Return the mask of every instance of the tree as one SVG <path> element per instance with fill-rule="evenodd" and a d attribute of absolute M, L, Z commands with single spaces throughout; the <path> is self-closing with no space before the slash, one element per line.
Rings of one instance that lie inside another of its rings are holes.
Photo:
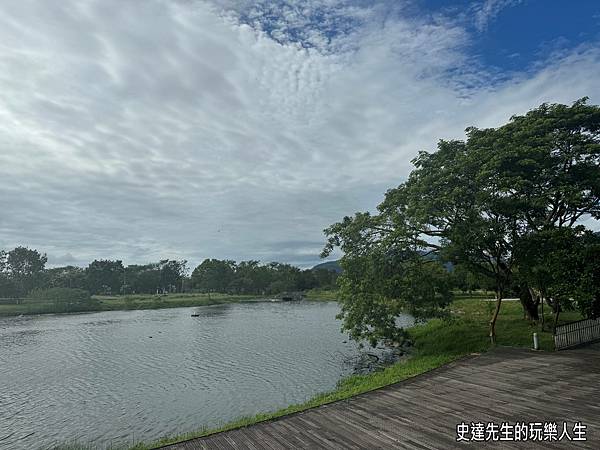
<path fill-rule="evenodd" d="M 531 233 L 523 238 L 516 255 L 519 260 L 519 276 L 538 291 L 541 302 L 545 302 L 551 307 L 554 314 L 554 329 L 557 323 L 560 312 L 577 308 L 583 316 L 594 318 L 600 315 L 600 253 L 600 238 L 581 226 L 573 228 L 554 228 Z"/>
<path fill-rule="evenodd" d="M 236 265 L 234 278 L 230 284 L 229 289 L 232 293 L 241 294 L 258 294 L 265 290 L 268 283 L 268 275 L 265 270 L 261 267 L 259 261 L 253 260 L 242 261 Z"/>
<path fill-rule="evenodd" d="M 187 270 L 186 266 L 187 262 L 186 260 L 176 261 L 178 260 L 168 260 L 163 260 L 158 263 L 158 269 L 160 272 L 160 288 L 168 291 L 181 289 L 181 281 L 186 274 Z"/>
<path fill-rule="evenodd" d="M 587 240 L 583 254 L 583 258 L 579 260 L 581 262 L 579 274 L 578 285 L 574 295 L 576 306 L 582 314 L 586 317 L 595 319 L 600 317 L 600 233 L 592 235 L 587 234 Z"/>
<path fill-rule="evenodd" d="M 47 261 L 47 256 L 35 250 L 20 246 L 4 254 L 0 259 L 3 259 L 2 265 L 5 273 L 15 286 L 17 296 L 23 297 L 30 291 L 35 288 L 41 286 L 44 282 L 43 278 L 45 265 Z"/>
<path fill-rule="evenodd" d="M 490 339 L 495 342 L 495 325 L 504 293 L 511 282 L 512 270 L 511 250 L 519 226 L 512 213 L 512 208 L 495 187 L 493 180 L 481 175 L 482 158 L 480 154 L 472 150 L 471 146 L 461 141 L 440 141 L 437 153 L 420 152 L 413 162 L 415 166 L 407 181 L 398 187 L 387 192 L 384 200 L 378 207 L 379 214 L 372 216 L 367 213 L 359 213 L 325 230 L 329 238 L 323 257 L 327 255 L 335 246 L 340 245 L 345 255 L 342 259 L 342 266 L 347 272 L 355 257 L 384 251 L 396 254 L 395 264 L 400 265 L 417 257 L 432 257 L 440 261 L 450 261 L 456 265 L 463 265 L 491 281 L 497 294 L 496 310 L 490 321 Z M 440 305 L 433 295 L 428 300 L 433 305 Z M 425 305 L 425 299 L 421 299 L 421 304 Z M 348 275 L 342 274 L 342 281 Z"/>
<path fill-rule="evenodd" d="M 338 272 L 331 270 L 316 268 L 318 269 L 312 269 L 311 271 L 313 274 L 315 281 L 315 287 L 326 289 L 334 289 L 336 286 L 336 281 L 338 277 Z"/>
<path fill-rule="evenodd" d="M 418 318 L 437 316 L 451 300 L 451 296 L 448 273 L 438 261 L 424 259 L 417 251 L 410 255 L 396 255 L 383 251 L 372 251 L 367 254 L 342 258 L 344 273 L 340 278 L 339 299 L 342 311 L 339 317 L 344 319 L 344 327 L 355 340 L 367 340 L 373 347 L 379 342 L 393 343 L 402 341 L 405 336 L 404 330 L 398 327 L 396 319 L 402 312 L 407 312 Z"/>
<path fill-rule="evenodd" d="M 496 293 L 496 307 L 490 321 L 490 339 L 495 342 L 495 325 L 505 293 L 513 286 L 518 268 L 515 251 L 524 236 L 543 229 L 573 227 L 585 215 L 600 218 L 600 107 L 586 105 L 586 98 L 571 105 L 543 105 L 524 116 L 514 116 L 508 125 L 494 129 L 467 128 L 467 141 L 440 141 L 437 153 L 420 152 L 413 162 L 415 167 L 405 183 L 387 192 L 377 214 L 357 213 L 353 218 L 347 217 L 325 230 L 328 240 L 322 256 L 328 256 L 335 247 L 340 247 L 344 253 L 342 264 L 346 273 L 341 276 L 342 290 L 362 282 L 365 288 L 346 298 L 348 302 L 356 303 L 352 310 L 361 312 L 350 317 L 347 307 L 342 313 L 346 327 L 354 328 L 352 322 L 368 324 L 374 297 L 380 296 L 377 313 L 390 316 L 398 312 L 389 296 L 365 262 L 391 264 L 385 255 L 394 254 L 392 268 L 414 280 L 416 276 L 402 268 L 418 254 L 428 256 L 460 266 L 492 285 Z M 349 274 L 355 264 L 366 273 L 353 281 Z M 530 299 L 525 298 L 523 304 L 531 318 L 535 318 L 538 309 L 530 307 Z M 369 324 L 369 329 L 382 328 L 384 335 L 389 334 L 381 324 Z M 426 301 L 436 306 L 435 296 L 429 296 Z"/>
<path fill-rule="evenodd" d="M 192 274 L 192 282 L 195 288 L 199 289 L 205 292 L 226 292 L 234 276 L 235 266 L 235 262 L 228 260 L 206 259 L 195 268 Z"/>
<path fill-rule="evenodd" d="M 18 297 L 19 294 L 17 285 L 4 273 L 0 273 L 0 298 L 11 298 Z"/>
<path fill-rule="evenodd" d="M 0 250 L 0 297 L 8 298 L 17 296 L 17 288 L 14 282 L 10 278 L 8 272 L 8 267 L 7 262 L 8 254 L 5 250 Z"/>
<path fill-rule="evenodd" d="M 124 283 L 124 268 L 121 260 L 114 261 L 110 260 L 94 260 L 88 267 L 86 271 L 88 290 L 93 294 L 115 295 L 119 293 Z"/>
<path fill-rule="evenodd" d="M 48 269 L 46 271 L 46 283 L 49 288 L 62 288 L 83 289 L 87 289 L 86 280 L 86 272 L 84 268 L 72 266 L 66 266 L 64 267 L 59 267 Z"/>
<path fill-rule="evenodd" d="M 475 128 L 468 129 L 468 144 L 481 162 L 480 176 L 492 180 L 494 188 L 501 197 L 507 200 L 511 215 L 516 220 L 522 234 L 529 234 L 543 230 L 575 227 L 580 219 L 587 215 L 600 219 L 600 107 L 586 104 L 588 98 L 582 98 L 570 106 L 558 104 L 544 104 L 522 116 L 513 116 L 508 124 L 496 129 L 479 130 Z M 528 318 L 538 320 L 537 301 L 533 291 L 524 285 L 521 301 Z"/>
<path fill-rule="evenodd" d="M 397 342 L 403 339 L 404 331 L 397 326 L 396 319 L 402 311 L 409 311 L 418 317 L 438 315 L 451 299 L 447 273 L 442 267 L 439 260 L 426 257 L 432 253 L 423 251 L 429 243 L 419 238 L 417 222 L 409 223 L 407 214 L 408 202 L 406 185 L 388 192 L 385 201 L 378 208 L 380 213 L 374 216 L 368 213 L 357 213 L 353 218 L 347 217 L 325 230 L 328 240 L 321 256 L 326 257 L 338 245 L 344 253 L 340 263 L 344 271 L 338 279 L 339 295 L 342 311 L 339 317 L 344 320 L 344 327 L 354 339 L 368 341 L 373 345 L 380 341 Z"/>

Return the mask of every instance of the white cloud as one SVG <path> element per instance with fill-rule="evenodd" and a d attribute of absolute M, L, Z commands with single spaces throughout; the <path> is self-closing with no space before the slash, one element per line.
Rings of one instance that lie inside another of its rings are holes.
<path fill-rule="evenodd" d="M 482 31 L 486 30 L 490 22 L 494 20 L 505 8 L 515 6 L 523 2 L 520 0 L 485 0 L 480 3 L 475 3 L 472 7 L 472 11 L 474 19 L 474 24 L 478 31 Z"/>
<path fill-rule="evenodd" d="M 306 264 L 316 261 L 324 227 L 348 214 L 375 206 L 387 188 L 402 182 L 418 149 L 433 149 L 438 138 L 462 137 L 466 125 L 494 126 L 545 101 L 570 102 L 586 94 L 597 103 L 600 99 L 600 81 L 588 75 L 600 70 L 600 56 L 597 48 L 580 49 L 540 65 L 537 72 L 498 83 L 466 52 L 470 37 L 464 29 L 450 21 L 421 19 L 402 14 L 403 4 L 386 2 L 358 4 L 340 0 L 319 0 L 273 4 L 226 0 L 215 2 L 153 0 L 124 2 L 114 0 L 64 1 L 59 4 L 30 0 L 13 0 L 0 4 L 0 248 L 23 244 L 57 255 L 69 255 L 83 264 L 96 257 L 123 258 L 128 264 L 176 256 L 196 263 L 204 257 L 275 260 Z M 338 32 L 335 24 L 347 24 Z"/>

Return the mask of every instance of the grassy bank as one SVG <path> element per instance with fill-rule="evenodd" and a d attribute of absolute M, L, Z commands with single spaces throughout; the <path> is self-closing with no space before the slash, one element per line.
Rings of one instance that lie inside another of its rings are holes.
<path fill-rule="evenodd" d="M 341 400 L 416 376 L 472 353 L 480 353 L 491 349 L 488 334 L 488 323 L 495 302 L 484 301 L 490 297 L 484 293 L 475 297 L 459 298 L 452 304 L 452 316 L 448 319 L 436 319 L 410 329 L 409 333 L 414 345 L 410 358 L 378 372 L 366 375 L 355 375 L 342 380 L 334 391 L 319 395 L 305 403 L 291 406 L 274 412 L 240 419 L 216 429 L 200 429 L 195 432 L 173 437 L 168 437 L 152 444 L 139 444 L 130 448 L 137 450 L 153 449 L 159 446 L 253 424 L 335 401 Z M 537 332 L 540 339 L 540 345 L 543 350 L 553 351 L 552 333 L 547 329 L 543 333 L 538 326 L 533 326 L 523 318 L 523 311 L 519 302 L 504 302 L 497 324 L 498 345 L 529 348 L 532 346 L 532 333 Z M 560 323 L 579 319 L 578 313 L 564 312 Z M 549 325 L 552 321 L 551 316 L 547 315 L 546 320 Z"/>
<path fill-rule="evenodd" d="M 253 295 L 239 295 L 217 294 L 199 294 L 137 295 L 109 296 L 93 296 L 94 304 L 89 307 L 69 307 L 62 303 L 46 302 L 34 302 L 26 301 L 20 304 L 0 304 L 0 316 L 13 316 L 17 315 L 80 312 L 149 309 L 202 306 L 221 304 L 264 301 L 264 297 Z"/>
<path fill-rule="evenodd" d="M 309 301 L 337 301 L 337 290 L 312 289 L 305 292 L 305 299 Z"/>
<path fill-rule="evenodd" d="M 26 299 L 19 304 L 0 304 L 0 316 L 9 316 L 83 312 L 169 308 L 182 307 L 205 306 L 219 304 L 251 302 L 263 301 L 274 296 L 247 295 L 233 295 L 216 293 L 206 294 L 197 293 L 191 294 L 178 294 L 159 295 L 147 294 L 137 294 L 117 296 L 92 296 L 93 304 L 87 307 L 82 305 L 74 306 L 69 306 L 64 303 L 31 301 Z M 311 290 L 306 293 L 306 301 L 336 301 L 336 291 L 326 290 Z"/>

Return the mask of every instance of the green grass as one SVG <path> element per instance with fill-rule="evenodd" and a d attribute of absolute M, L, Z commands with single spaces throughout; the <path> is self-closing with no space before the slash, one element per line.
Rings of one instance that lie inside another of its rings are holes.
<path fill-rule="evenodd" d="M 153 309 L 182 307 L 203 306 L 220 304 L 263 301 L 263 297 L 255 295 L 239 295 L 217 294 L 211 294 L 188 294 L 148 295 L 149 294 L 114 296 L 93 296 L 92 299 L 99 301 L 98 305 L 88 308 L 73 308 L 66 311 L 64 305 L 47 302 L 35 302 L 27 301 L 18 305 L 10 304 L 0 304 L 0 316 L 12 316 L 16 315 L 95 311 L 131 310 L 138 309 Z"/>
<path fill-rule="evenodd" d="M 305 299 L 311 301 L 337 301 L 337 290 L 317 289 L 311 289 L 305 293 Z"/>

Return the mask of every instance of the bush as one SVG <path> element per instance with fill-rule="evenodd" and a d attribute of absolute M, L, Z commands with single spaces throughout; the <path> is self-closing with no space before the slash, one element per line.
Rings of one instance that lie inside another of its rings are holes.
<path fill-rule="evenodd" d="M 47 289 L 36 289 L 30 292 L 25 302 L 28 303 L 28 313 L 62 313 L 91 311 L 98 310 L 100 303 L 97 299 L 92 299 L 88 291 L 81 289 L 59 288 L 49 288 Z"/>
<path fill-rule="evenodd" d="M 18 297 L 18 289 L 15 283 L 10 279 L 6 276 L 0 272 L 0 298 L 9 298 Z"/>
<path fill-rule="evenodd" d="M 87 305 L 92 304 L 91 294 L 87 291 L 82 289 L 59 288 L 37 289 L 30 292 L 27 298 L 27 301 L 34 302 L 46 302 L 80 304 L 85 304 Z"/>

